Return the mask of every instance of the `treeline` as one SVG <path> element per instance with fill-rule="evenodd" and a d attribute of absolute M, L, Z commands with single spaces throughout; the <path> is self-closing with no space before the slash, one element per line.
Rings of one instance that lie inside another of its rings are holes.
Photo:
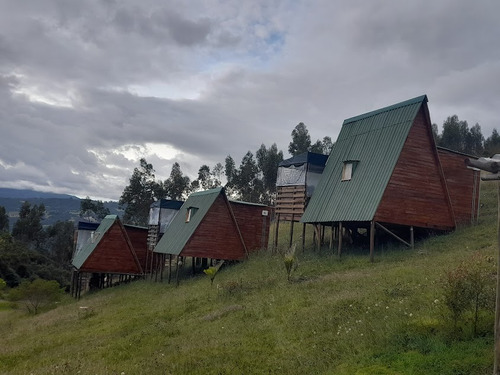
<path fill-rule="evenodd" d="M 467 121 L 460 120 L 456 114 L 447 118 L 443 123 L 441 133 L 439 133 L 437 124 L 432 125 L 433 132 L 437 145 L 443 147 L 475 156 L 485 156 L 490 157 L 495 154 L 500 153 L 500 136 L 497 130 L 493 129 L 492 133 L 489 137 L 485 139 L 481 131 L 481 126 L 477 123 L 469 128 Z"/>
<path fill-rule="evenodd" d="M 229 154 L 225 159 L 224 164 L 218 163 L 213 166 L 203 165 L 199 168 L 197 178 L 193 180 L 183 174 L 178 163 L 173 164 L 169 178 L 164 181 L 156 181 L 155 172 L 152 164 L 148 163 L 144 158 L 140 160 L 140 166 L 135 168 L 131 177 L 121 196 L 119 203 L 124 209 L 123 219 L 125 223 L 140 225 L 147 224 L 149 209 L 152 202 L 161 199 L 183 200 L 193 192 L 224 186 L 228 195 L 234 199 L 255 203 L 272 204 L 276 194 L 276 184 L 278 165 L 284 158 L 283 153 L 274 142 L 269 148 L 263 144 L 254 152 L 248 151 L 242 158 L 238 167 L 233 157 Z M 331 138 L 327 136 L 313 144 L 305 123 L 300 122 L 293 130 L 291 134 L 292 139 L 288 148 L 290 155 L 294 156 L 309 151 L 320 153 L 329 154 L 333 146 Z"/>
<path fill-rule="evenodd" d="M 9 287 L 18 286 L 22 280 L 32 280 L 36 279 L 55 280 L 63 287 L 68 287 L 71 273 L 70 263 L 74 245 L 74 223 L 69 221 L 60 221 L 52 225 L 43 227 L 42 222 L 46 214 L 44 205 L 32 205 L 28 202 L 24 202 L 19 212 L 19 217 L 12 228 L 12 232 L 9 231 L 9 219 L 4 207 L 0 205 L 0 279 L 4 280 Z"/>

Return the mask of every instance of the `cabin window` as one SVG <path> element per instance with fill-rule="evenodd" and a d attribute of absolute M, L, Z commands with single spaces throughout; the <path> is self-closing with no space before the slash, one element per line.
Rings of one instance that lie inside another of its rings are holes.
<path fill-rule="evenodd" d="M 186 216 L 186 223 L 190 222 L 191 218 L 192 218 L 198 209 L 199 208 L 194 207 L 190 207 L 187 209 Z"/>
<path fill-rule="evenodd" d="M 353 168 L 353 162 L 344 162 L 342 173 L 342 181 L 347 181 L 351 180 L 352 176 Z"/>

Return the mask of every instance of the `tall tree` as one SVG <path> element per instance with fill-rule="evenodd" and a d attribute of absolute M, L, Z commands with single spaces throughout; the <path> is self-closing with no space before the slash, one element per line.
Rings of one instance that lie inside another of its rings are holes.
<path fill-rule="evenodd" d="M 74 228 L 74 224 L 69 221 L 57 221 L 55 224 L 50 226 L 45 229 L 46 234 L 44 243 L 44 247 L 49 257 L 62 266 L 68 266 L 71 260 L 73 251 Z"/>
<path fill-rule="evenodd" d="M 500 135 L 497 130 L 498 129 L 493 129 L 492 134 L 485 140 L 484 145 L 484 155 L 490 157 L 496 154 L 500 154 Z"/>
<path fill-rule="evenodd" d="M 9 232 L 9 217 L 4 206 L 0 206 L 0 232 Z"/>
<path fill-rule="evenodd" d="M 292 135 L 292 141 L 289 143 L 288 150 L 291 155 L 294 156 L 301 154 L 308 151 L 311 145 L 311 139 L 309 133 L 305 124 L 301 122 L 292 130 L 291 137 Z"/>
<path fill-rule="evenodd" d="M 222 185 L 221 178 L 223 167 L 221 163 L 217 163 L 212 169 L 207 165 L 203 165 L 199 168 L 198 175 L 198 182 L 200 187 L 204 190 L 212 189 L 218 187 Z"/>
<path fill-rule="evenodd" d="M 283 152 L 278 150 L 276 143 L 274 143 L 268 149 L 263 143 L 260 147 L 256 152 L 257 164 L 262 174 L 263 178 L 263 182 L 264 188 L 269 198 L 266 199 L 267 203 L 271 203 L 270 201 L 276 191 L 276 185 L 278 166 L 281 161 L 283 161 Z"/>
<path fill-rule="evenodd" d="M 26 200 L 22 205 L 19 212 L 19 217 L 13 227 L 12 236 L 16 239 L 21 241 L 31 246 L 32 247 L 39 248 L 44 238 L 44 234 L 42 224 L 45 214 L 45 208 L 44 204 L 30 206 L 32 205 Z"/>
<path fill-rule="evenodd" d="M 164 183 L 164 188 L 167 196 L 175 200 L 182 200 L 185 196 L 189 194 L 190 190 L 190 179 L 188 176 L 184 176 L 181 170 L 179 163 L 175 162 L 172 167 L 171 171 L 170 176 Z"/>
<path fill-rule="evenodd" d="M 477 123 L 472 127 L 470 128 L 467 134 L 466 141 L 465 152 L 474 155 L 479 156 L 484 153 L 484 137 L 482 134 L 480 125 Z"/>
<path fill-rule="evenodd" d="M 432 131 L 434 138 L 436 144 L 440 144 L 441 140 L 441 137 L 439 133 L 439 129 L 437 124 L 435 123 L 434 123 L 430 126 L 432 127 Z"/>
<path fill-rule="evenodd" d="M 80 217 L 84 218 L 91 221 L 98 221 L 102 220 L 105 216 L 110 214 L 110 210 L 104 206 L 104 202 L 97 200 L 93 201 L 88 196 L 80 201 Z"/>
<path fill-rule="evenodd" d="M 329 155 L 332 149 L 334 144 L 329 136 L 325 136 L 322 140 L 317 140 L 314 144 L 310 146 L 309 151 L 322 154 Z"/>
<path fill-rule="evenodd" d="M 466 141 L 469 129 L 466 121 L 460 121 L 457 115 L 453 115 L 448 117 L 443 124 L 443 130 L 441 136 L 440 142 L 440 146 L 453 150 L 461 152 L 466 152 Z"/>
<path fill-rule="evenodd" d="M 234 186 L 240 200 L 249 202 L 258 203 L 262 202 L 262 197 L 264 190 L 264 184 L 258 175 L 259 169 L 252 152 L 248 151 L 243 158 L 239 168 L 236 172 L 236 174 Z"/>
<path fill-rule="evenodd" d="M 237 176 L 236 169 L 234 159 L 229 154 L 225 159 L 225 164 L 224 171 L 226 178 L 227 182 L 225 186 L 225 187 L 227 191 L 228 195 L 232 195 L 236 181 L 236 174 Z"/>
<path fill-rule="evenodd" d="M 128 223 L 138 225 L 147 225 L 150 206 L 161 190 L 160 186 L 155 180 L 154 170 L 152 164 L 147 163 L 146 158 L 140 158 L 140 168 L 134 168 L 133 173 L 129 180 L 129 185 L 126 186 L 120 198 L 119 203 L 120 207 L 125 207 L 123 219 L 125 223 Z"/>

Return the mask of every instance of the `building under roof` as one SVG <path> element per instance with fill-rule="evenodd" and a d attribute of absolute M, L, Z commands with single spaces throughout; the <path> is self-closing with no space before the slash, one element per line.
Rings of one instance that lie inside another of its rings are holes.
<path fill-rule="evenodd" d="M 175 217 L 154 249 L 154 253 L 169 256 L 169 266 L 173 257 L 186 257 L 216 260 L 241 260 L 247 257 L 250 252 L 255 251 L 267 246 L 269 231 L 269 208 L 264 205 L 229 201 L 223 188 L 217 188 L 191 194 Z"/>
<path fill-rule="evenodd" d="M 341 249 L 343 234 L 347 228 L 349 234 L 357 236 L 361 233 L 369 240 L 371 258 L 373 259 L 375 229 L 389 233 L 401 240 L 403 239 L 395 233 L 406 227 L 410 240 L 404 242 L 408 244 L 413 243 L 413 228 L 423 228 L 435 230 L 451 230 L 455 228 L 455 219 L 445 179 L 432 132 L 430 117 L 427 105 L 427 96 L 418 97 L 345 120 L 340 133 L 330 155 L 320 181 L 302 217 L 301 222 L 314 224 L 319 231 L 322 225 L 338 228 L 339 254 Z"/>
<path fill-rule="evenodd" d="M 140 262 L 128 233 L 125 227 L 121 222 L 117 215 L 107 215 L 101 222 L 97 228 L 93 231 L 85 244 L 73 257 L 72 264 L 74 271 L 72 286 L 72 291 L 76 297 L 79 297 L 82 287 L 87 288 L 83 283 L 83 275 L 88 274 L 92 274 L 95 278 L 88 280 L 91 288 L 95 282 L 95 288 L 101 288 L 105 286 L 104 280 L 109 287 L 113 281 L 112 275 L 118 275 L 120 280 L 124 278 L 129 278 L 132 276 L 139 276 L 143 274 L 143 269 Z M 143 248 L 146 249 L 147 228 L 141 228 L 141 242 L 144 242 Z"/>

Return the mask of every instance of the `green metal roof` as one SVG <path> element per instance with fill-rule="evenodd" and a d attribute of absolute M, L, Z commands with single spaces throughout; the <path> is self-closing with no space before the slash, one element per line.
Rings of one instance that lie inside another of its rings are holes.
<path fill-rule="evenodd" d="M 422 105 L 427 102 L 427 97 L 423 95 L 400 103 L 345 120 L 340 133 L 329 157 L 320 181 L 300 221 L 311 223 L 349 221 L 372 221 L 401 152 L 415 118 Z M 344 162 L 348 161 L 356 162 L 350 181 L 341 181 Z"/>
<path fill-rule="evenodd" d="M 184 203 L 175 217 L 156 246 L 153 252 L 176 255 L 179 255 L 184 247 L 199 225 L 218 196 L 223 192 L 223 188 L 217 188 L 191 194 Z M 189 222 L 186 222 L 186 216 L 188 208 L 196 208 L 197 210 L 191 216 Z"/>
<path fill-rule="evenodd" d="M 80 269 L 85 262 L 95 249 L 103 237 L 103 236 L 111 227 L 114 224 L 118 217 L 117 215 L 107 215 L 101 222 L 99 226 L 95 231 L 93 237 L 93 241 L 91 241 L 82 247 L 82 249 L 77 253 L 75 255 L 72 261 L 72 265 L 77 269 Z"/>

